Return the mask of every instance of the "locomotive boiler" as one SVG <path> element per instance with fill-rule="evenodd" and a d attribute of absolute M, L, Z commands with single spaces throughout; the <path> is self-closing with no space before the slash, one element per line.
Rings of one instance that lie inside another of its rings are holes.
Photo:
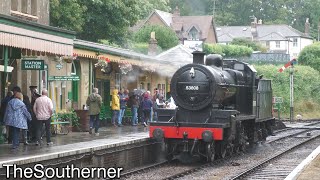
<path fill-rule="evenodd" d="M 208 55 L 204 61 L 204 53 L 198 51 L 193 53 L 193 63 L 185 65 L 177 70 L 172 77 L 170 87 L 172 96 L 177 106 L 177 109 L 158 109 L 158 122 L 150 122 L 150 137 L 158 141 L 164 141 L 167 157 L 170 159 L 177 155 L 186 155 L 202 157 L 208 161 L 212 161 L 216 158 L 224 158 L 226 155 L 245 150 L 248 144 L 252 144 L 256 142 L 265 140 L 268 135 L 272 134 L 272 127 L 274 123 L 274 119 L 272 115 L 272 93 L 271 80 L 262 79 L 262 76 L 257 76 L 256 70 L 249 64 L 232 59 L 230 60 L 223 60 L 221 56 L 216 54 Z"/>

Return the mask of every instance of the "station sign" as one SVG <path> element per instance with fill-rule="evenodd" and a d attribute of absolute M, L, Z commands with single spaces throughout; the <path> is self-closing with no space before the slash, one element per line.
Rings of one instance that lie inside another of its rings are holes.
<path fill-rule="evenodd" d="M 44 60 L 22 60 L 21 63 L 21 69 L 24 70 L 44 70 Z"/>
<path fill-rule="evenodd" d="M 78 76 L 49 76 L 48 79 L 48 81 L 79 81 L 80 79 L 80 77 Z"/>
<path fill-rule="evenodd" d="M 283 103 L 283 98 L 281 97 L 273 97 L 273 104 L 279 104 Z"/>

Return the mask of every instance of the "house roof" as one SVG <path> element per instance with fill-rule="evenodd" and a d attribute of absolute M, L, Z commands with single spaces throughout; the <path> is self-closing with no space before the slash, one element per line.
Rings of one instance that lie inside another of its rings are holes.
<path fill-rule="evenodd" d="M 258 40 L 263 41 L 288 41 L 288 39 L 284 36 L 281 34 L 277 32 L 271 32 L 271 33 L 264 36 L 258 38 Z"/>
<path fill-rule="evenodd" d="M 74 45 L 76 48 L 92 50 L 96 50 L 98 52 L 103 52 L 108 53 L 114 55 L 121 56 L 129 58 L 133 58 L 139 60 L 149 60 L 149 62 L 154 62 L 157 60 L 154 57 L 146 55 L 127 49 L 119 48 L 93 42 L 77 39 L 74 40 Z"/>
<path fill-rule="evenodd" d="M 182 22 L 184 30 L 186 30 L 183 34 L 184 37 L 188 37 L 188 32 L 187 30 L 191 29 L 193 26 L 197 28 L 202 32 L 201 39 L 206 39 L 208 36 L 209 30 L 212 24 L 213 20 L 212 16 L 179 16 L 181 17 L 177 17 L 177 22 Z M 173 23 L 175 23 L 174 21 Z"/>
<path fill-rule="evenodd" d="M 188 38 L 188 31 L 186 30 L 190 30 L 193 26 L 197 28 L 197 29 L 201 31 L 201 39 L 206 39 L 208 36 L 211 25 L 214 27 L 213 22 L 213 17 L 211 16 L 177 16 L 170 13 L 159 10 L 154 10 L 145 21 L 140 21 L 134 26 L 130 28 L 132 31 L 136 31 L 142 27 L 150 18 L 153 14 L 157 14 L 164 23 L 166 25 L 171 28 L 175 31 L 179 31 L 184 30 L 183 34 L 182 34 L 184 38 Z"/>
<path fill-rule="evenodd" d="M 290 37 L 302 37 L 310 39 L 312 39 L 311 36 L 305 34 L 287 25 L 279 24 L 281 25 L 259 25 L 258 23 L 257 28 L 257 33 L 258 35 L 257 39 L 266 41 L 273 40 L 283 40 Z M 251 30 L 251 26 L 222 26 L 216 28 L 217 35 L 219 43 L 220 42 L 229 42 L 233 40 L 231 38 L 231 40 L 225 37 L 227 36 L 235 38 L 252 38 Z"/>
<path fill-rule="evenodd" d="M 193 59 L 193 55 L 191 50 L 190 49 L 185 47 L 181 44 L 178 45 L 156 56 L 157 59 L 163 62 L 167 62 L 173 65 L 175 69 L 187 64 L 192 63 Z"/>
<path fill-rule="evenodd" d="M 174 16 L 170 13 L 158 10 L 154 10 L 154 12 L 158 14 L 162 20 L 166 23 L 166 25 L 170 27 L 170 26 L 172 23 L 172 16 Z M 151 15 L 153 14 L 152 12 Z"/>

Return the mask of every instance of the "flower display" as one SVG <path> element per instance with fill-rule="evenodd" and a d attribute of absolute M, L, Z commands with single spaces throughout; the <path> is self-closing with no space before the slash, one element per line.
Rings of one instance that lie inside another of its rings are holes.
<path fill-rule="evenodd" d="M 119 66 L 120 70 L 122 74 L 126 74 L 131 71 L 133 70 L 132 65 L 129 63 L 120 63 Z"/>

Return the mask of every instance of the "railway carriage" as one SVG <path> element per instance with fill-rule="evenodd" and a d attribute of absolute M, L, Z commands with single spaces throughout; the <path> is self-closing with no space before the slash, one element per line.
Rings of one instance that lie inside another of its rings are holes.
<path fill-rule="evenodd" d="M 203 157 L 208 161 L 212 161 L 218 157 L 223 158 L 228 154 L 240 151 L 244 151 L 248 144 L 252 144 L 256 142 L 265 140 L 267 136 L 272 134 L 272 129 L 275 120 L 272 115 L 272 93 L 271 80 L 263 79 L 262 76 L 257 76 L 256 70 L 249 64 L 232 59 L 230 60 L 223 60 L 221 56 L 214 54 L 208 55 L 204 62 L 204 53 L 197 51 L 193 53 L 193 63 L 183 66 L 175 72 L 171 80 L 171 94 L 177 106 L 177 109 L 158 109 L 158 122 L 150 122 L 150 137 L 158 141 L 164 141 L 167 155 L 170 160 L 175 155 L 187 154 L 187 155 Z"/>

